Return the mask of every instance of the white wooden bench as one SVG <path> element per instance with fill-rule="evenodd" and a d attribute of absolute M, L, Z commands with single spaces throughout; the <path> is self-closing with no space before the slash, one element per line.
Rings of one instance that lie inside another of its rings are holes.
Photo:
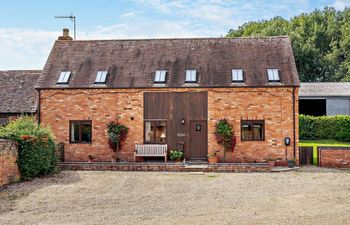
<path fill-rule="evenodd" d="M 136 157 L 164 157 L 165 163 L 167 163 L 167 145 L 153 144 L 147 144 L 141 145 L 143 144 L 139 144 L 135 145 L 134 159 L 134 163 L 136 161 Z"/>

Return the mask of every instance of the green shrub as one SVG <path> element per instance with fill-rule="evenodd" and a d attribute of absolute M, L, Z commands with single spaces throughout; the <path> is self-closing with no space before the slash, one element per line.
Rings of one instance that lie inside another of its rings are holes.
<path fill-rule="evenodd" d="M 324 116 L 316 117 L 303 115 L 299 115 L 299 134 L 301 140 L 318 140 L 322 139 L 335 140 L 345 142 L 350 142 L 350 116 L 343 115 L 331 116 Z"/>
<path fill-rule="evenodd" d="M 26 180 L 39 176 L 57 172 L 57 157 L 55 153 L 55 144 L 53 140 L 53 136 L 51 130 L 37 125 L 35 118 L 31 116 L 23 116 L 9 123 L 7 126 L 0 128 L 0 138 L 10 139 L 18 142 L 18 164 L 21 174 L 21 179 Z"/>

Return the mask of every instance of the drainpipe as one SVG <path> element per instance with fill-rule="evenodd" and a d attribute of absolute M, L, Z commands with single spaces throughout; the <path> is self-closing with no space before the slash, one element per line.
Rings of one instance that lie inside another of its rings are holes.
<path fill-rule="evenodd" d="M 296 88 L 294 86 L 293 88 L 293 99 L 292 97 L 293 101 L 293 158 L 295 161 L 296 155 L 296 126 L 295 122 L 296 124 L 295 111 L 295 92 Z"/>
<path fill-rule="evenodd" d="M 40 116 L 41 110 L 40 111 L 41 106 L 40 101 L 41 97 L 41 93 L 40 90 L 36 90 L 38 91 L 38 98 L 39 96 L 38 102 L 37 117 L 38 122 L 37 120 L 37 122 L 40 127 L 40 123 L 41 121 L 40 122 L 41 118 Z"/>

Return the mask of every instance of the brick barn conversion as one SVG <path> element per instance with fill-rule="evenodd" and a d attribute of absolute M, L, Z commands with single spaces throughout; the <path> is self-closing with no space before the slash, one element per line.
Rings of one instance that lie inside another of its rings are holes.
<path fill-rule="evenodd" d="M 186 160 L 206 160 L 208 152 L 223 148 L 216 143 L 214 134 L 215 124 L 219 119 L 227 118 L 234 128 L 237 142 L 234 152 L 226 155 L 227 162 L 262 162 L 270 158 L 298 158 L 298 93 L 299 81 L 289 37 L 247 38 L 160 39 L 138 40 L 100 40 L 74 41 L 65 34 L 56 41 L 36 86 L 39 93 L 39 102 L 38 119 L 41 124 L 51 126 L 57 141 L 64 143 L 64 153 L 65 161 L 87 161 L 90 156 L 97 161 L 109 161 L 114 153 L 109 147 L 106 131 L 106 124 L 117 116 L 120 122 L 129 127 L 129 133 L 120 155 L 122 161 L 133 161 L 135 144 L 168 144 L 168 151 L 181 148 L 184 152 Z M 288 136 L 292 143 L 286 147 L 284 140 Z"/>
<path fill-rule="evenodd" d="M 41 74 L 41 70 L 8 70 L 6 71 L 0 71 L 0 126 L 4 125 L 10 121 L 15 119 L 21 115 L 35 115 L 37 110 L 37 106 L 38 94 L 34 88 L 37 80 Z"/>

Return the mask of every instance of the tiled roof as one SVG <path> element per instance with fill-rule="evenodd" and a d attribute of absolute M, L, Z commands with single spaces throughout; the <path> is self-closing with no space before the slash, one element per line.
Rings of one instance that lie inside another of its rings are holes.
<path fill-rule="evenodd" d="M 41 74 L 41 70 L 14 70 L 12 71 L 0 71 L 0 113 L 32 113 L 36 111 L 37 99 L 37 92 L 34 88 L 37 80 Z"/>
<path fill-rule="evenodd" d="M 186 39 L 158 39 L 136 40 L 103 40 L 71 41 L 57 40 L 54 45 L 38 83 L 37 88 L 63 88 L 56 85 L 59 76 L 62 71 L 72 71 L 72 75 L 67 88 L 83 88 L 96 87 L 94 83 L 97 71 L 109 70 L 109 73 L 105 87 L 116 88 L 169 87 L 185 87 L 190 84 L 185 84 L 185 69 L 197 69 L 198 83 L 190 86 L 203 87 L 261 86 L 298 86 L 299 82 L 289 37 L 282 37 L 250 38 L 208 38 Z M 233 68 L 243 69 L 245 80 L 243 84 L 231 83 L 231 72 Z M 268 83 L 267 68 L 275 68 L 280 70 L 281 83 Z M 166 83 L 164 85 L 154 84 L 155 70 L 167 69 Z"/>
<path fill-rule="evenodd" d="M 325 97 L 329 96 L 350 97 L 350 82 L 313 82 L 309 83 L 301 83 L 301 86 L 299 90 L 299 96 L 302 97 Z"/>

